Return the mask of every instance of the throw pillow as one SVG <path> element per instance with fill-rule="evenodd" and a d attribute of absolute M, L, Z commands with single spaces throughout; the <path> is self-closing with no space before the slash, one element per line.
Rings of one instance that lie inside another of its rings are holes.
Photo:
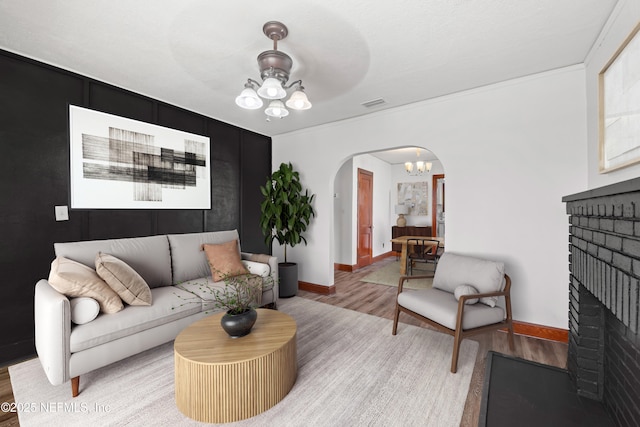
<path fill-rule="evenodd" d="M 209 263 L 213 278 L 215 282 L 223 280 L 226 278 L 250 273 L 242 263 L 237 240 L 233 240 L 220 244 L 203 244 L 202 247 L 206 254 Z"/>
<path fill-rule="evenodd" d="M 461 296 L 466 295 L 475 294 L 479 293 L 477 289 L 470 285 L 460 285 L 455 288 L 454 293 L 455 298 L 458 302 Z M 466 305 L 476 304 L 479 300 L 477 297 L 472 299 L 467 299 L 464 304 Z"/>
<path fill-rule="evenodd" d="M 480 303 L 482 303 L 491 307 L 495 307 L 497 303 L 497 297 L 482 297 L 484 298 L 480 298 Z"/>
<path fill-rule="evenodd" d="M 263 277 L 267 277 L 270 273 L 270 268 L 269 264 L 247 260 L 241 260 L 242 263 L 247 269 L 250 273 Z"/>
<path fill-rule="evenodd" d="M 69 297 L 89 297 L 97 300 L 100 306 L 100 311 L 107 313 L 116 313 L 124 308 L 122 301 L 118 295 L 99 277 L 96 271 L 85 265 L 63 257 L 58 257 L 52 262 L 49 278 L 49 282 L 54 289 L 63 294 Z"/>
<path fill-rule="evenodd" d="M 78 325 L 90 322 L 98 316 L 100 309 L 99 303 L 95 299 L 87 297 L 70 298 L 71 321 Z"/>
<path fill-rule="evenodd" d="M 100 252 L 97 253 L 95 260 L 96 270 L 98 274 L 120 297 L 125 302 L 130 305 L 136 305 L 149 306 L 152 302 L 152 296 L 150 288 L 144 279 L 131 267 L 123 261 L 111 255 Z"/>

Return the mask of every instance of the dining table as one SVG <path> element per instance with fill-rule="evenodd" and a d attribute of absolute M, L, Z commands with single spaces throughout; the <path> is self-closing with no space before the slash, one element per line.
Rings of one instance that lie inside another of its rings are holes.
<path fill-rule="evenodd" d="M 420 241 L 424 240 L 425 245 L 431 244 L 432 246 L 436 246 L 436 241 L 439 242 L 440 246 L 444 248 L 445 242 L 443 237 L 415 236 L 408 235 L 406 236 L 401 236 L 391 239 L 391 242 L 394 243 L 401 244 L 402 248 L 401 250 L 400 265 L 400 275 L 406 275 L 407 265 L 408 247 L 416 245 L 414 239 L 420 240 Z"/>

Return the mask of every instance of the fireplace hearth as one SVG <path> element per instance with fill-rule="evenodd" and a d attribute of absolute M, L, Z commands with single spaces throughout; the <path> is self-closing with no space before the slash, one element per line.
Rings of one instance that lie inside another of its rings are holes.
<path fill-rule="evenodd" d="M 569 338 L 568 369 L 579 395 L 602 401 L 610 415 L 619 426 L 640 426 L 640 338 L 639 331 L 640 271 L 640 178 L 564 197 L 569 215 L 570 282 L 569 287 Z"/>

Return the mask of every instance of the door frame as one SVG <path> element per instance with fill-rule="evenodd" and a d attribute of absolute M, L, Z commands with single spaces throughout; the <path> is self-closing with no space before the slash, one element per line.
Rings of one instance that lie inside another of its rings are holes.
<path fill-rule="evenodd" d="M 373 262 L 373 180 L 374 176 L 373 172 L 358 167 L 357 172 L 357 192 L 356 196 L 357 204 L 357 222 L 356 245 L 356 268 L 360 268 L 369 265 Z M 370 219 L 371 217 L 370 237 L 368 257 L 365 262 L 361 262 L 360 253 L 360 202 L 359 204 L 360 196 L 360 175 L 367 175 L 371 177 L 371 186 L 370 190 L 371 210 Z"/>
<path fill-rule="evenodd" d="M 432 236 L 435 237 L 437 236 L 437 210 L 436 205 L 437 207 L 437 183 L 439 179 L 444 179 L 446 175 L 442 174 L 434 174 L 432 177 L 432 211 L 431 209 L 432 217 Z M 443 205 L 444 207 L 445 196 L 443 187 Z"/>

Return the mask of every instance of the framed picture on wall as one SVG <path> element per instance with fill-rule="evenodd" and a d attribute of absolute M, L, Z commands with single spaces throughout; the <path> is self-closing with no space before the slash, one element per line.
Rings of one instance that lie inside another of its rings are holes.
<path fill-rule="evenodd" d="M 601 173 L 605 173 L 640 162 L 640 46 L 639 23 L 599 74 L 599 169 Z"/>
<path fill-rule="evenodd" d="M 69 106 L 70 162 L 70 203 L 72 209 L 211 209 L 210 159 L 210 139 L 206 137 L 75 106 Z"/>
<path fill-rule="evenodd" d="M 422 182 L 411 182 L 399 183 L 397 184 L 398 204 L 408 206 L 409 210 L 408 215 L 419 216 L 423 216 L 428 215 L 427 206 L 427 191 L 428 185 L 426 181 Z"/>

